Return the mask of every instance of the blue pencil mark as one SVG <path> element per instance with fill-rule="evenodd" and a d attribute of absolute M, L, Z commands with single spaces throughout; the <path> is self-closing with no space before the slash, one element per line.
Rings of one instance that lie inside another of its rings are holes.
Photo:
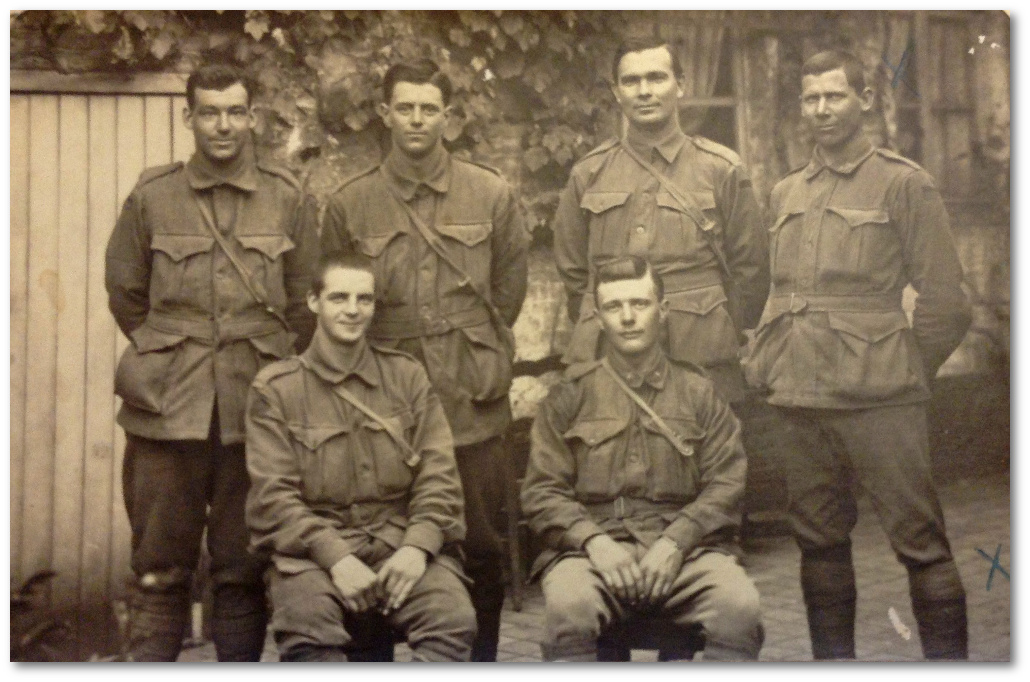
<path fill-rule="evenodd" d="M 1000 572 L 1005 578 L 1011 582 L 1010 574 L 1001 566 L 999 561 L 1001 549 L 1001 545 L 999 543 L 993 558 L 981 549 L 976 547 L 976 551 L 985 559 L 992 563 L 986 586 L 988 592 L 991 588 L 994 575 L 996 570 Z"/>
<path fill-rule="evenodd" d="M 900 85 L 904 85 L 917 98 L 919 98 L 919 93 L 908 81 L 906 76 L 913 52 L 913 46 L 911 41 L 907 46 L 901 57 L 900 62 L 896 65 L 891 62 L 886 54 L 882 55 L 882 60 L 889 70 L 891 71 L 892 77 L 891 83 L 892 89 L 896 89 Z"/>

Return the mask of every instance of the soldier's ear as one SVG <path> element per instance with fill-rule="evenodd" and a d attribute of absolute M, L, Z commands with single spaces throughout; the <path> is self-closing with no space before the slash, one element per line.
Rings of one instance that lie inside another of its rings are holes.
<path fill-rule="evenodd" d="M 185 106 L 182 111 L 183 122 L 186 128 L 192 130 L 193 128 L 193 117 L 191 108 L 189 106 Z"/>
<path fill-rule="evenodd" d="M 318 296 L 312 291 L 307 292 L 307 304 L 310 311 L 317 316 L 318 314 Z"/>
<path fill-rule="evenodd" d="M 658 306 L 659 321 L 663 323 L 666 319 L 668 315 L 670 308 L 670 304 L 668 299 L 663 297 Z"/>
<path fill-rule="evenodd" d="M 389 128 L 390 127 L 390 123 L 388 119 L 388 115 L 390 110 L 389 104 L 385 102 L 381 102 L 376 105 L 376 110 L 379 115 L 383 120 L 385 125 Z"/>
<path fill-rule="evenodd" d="M 865 87 L 862 92 L 858 94 L 860 102 L 860 107 L 862 112 L 867 112 L 872 111 L 875 101 L 875 92 L 869 87 Z"/>

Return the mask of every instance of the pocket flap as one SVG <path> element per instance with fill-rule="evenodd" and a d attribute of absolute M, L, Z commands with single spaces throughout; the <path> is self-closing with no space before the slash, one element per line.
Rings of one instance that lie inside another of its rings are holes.
<path fill-rule="evenodd" d="M 174 261 L 180 261 L 194 254 L 210 251 L 215 243 L 214 237 L 199 235 L 188 235 L 159 233 L 152 236 L 151 243 L 151 248 L 166 254 Z"/>
<path fill-rule="evenodd" d="M 589 446 L 595 446 L 615 436 L 624 431 L 627 425 L 627 420 L 617 419 L 592 419 L 577 422 L 563 435 L 566 440 L 580 439 Z"/>
<path fill-rule="evenodd" d="M 875 343 L 884 339 L 894 333 L 909 328 L 906 316 L 900 312 L 829 312 L 828 321 L 831 328 L 840 332 L 854 336 L 871 343 Z"/>
<path fill-rule="evenodd" d="M 491 223 L 473 223 L 459 224 L 455 223 L 443 224 L 437 226 L 437 230 L 443 235 L 459 241 L 469 247 L 473 247 L 483 241 L 489 236 L 491 229 Z"/>
<path fill-rule="evenodd" d="M 395 231 L 387 234 L 371 235 L 364 236 L 360 238 L 359 245 L 360 250 L 367 256 L 375 258 L 381 255 L 387 245 L 398 235 L 402 233 L 399 231 Z"/>
<path fill-rule="evenodd" d="M 288 428 L 295 439 L 299 442 L 306 448 L 310 450 L 316 450 L 324 443 L 335 436 L 351 432 L 347 425 L 340 424 L 322 425 L 294 424 L 290 423 Z"/>
<path fill-rule="evenodd" d="M 885 224 L 889 222 L 889 216 L 887 212 L 881 208 L 865 209 L 831 207 L 827 207 L 828 210 L 838 214 L 853 228 L 863 224 L 875 223 L 878 224 Z"/>
<path fill-rule="evenodd" d="M 629 192 L 586 192 L 581 200 L 580 207 L 597 215 L 614 207 L 622 205 L 626 203 L 631 193 Z"/>
<path fill-rule="evenodd" d="M 773 224 L 769 229 L 770 232 L 775 232 L 779 230 L 785 222 L 804 213 L 800 211 L 786 212 L 782 215 L 778 216 Z"/>
<path fill-rule="evenodd" d="M 716 207 L 714 196 L 709 192 L 684 192 L 685 198 L 691 202 L 694 207 L 702 211 L 715 209 Z M 656 202 L 658 206 L 671 209 L 680 212 L 685 212 L 685 210 L 680 202 L 668 191 L 660 190 L 656 196 Z"/>
<path fill-rule="evenodd" d="M 188 336 L 159 331 L 145 324 L 132 331 L 131 337 L 137 352 L 144 353 L 172 348 L 185 340 Z"/>
<path fill-rule="evenodd" d="M 676 441 L 672 443 L 681 454 L 688 457 L 694 455 L 694 447 L 693 442 L 699 440 L 704 436 L 704 432 L 695 421 L 671 417 L 667 418 L 663 416 L 663 420 L 676 436 Z M 641 423 L 644 429 L 666 438 L 666 435 L 656 422 L 644 414 Z"/>
<path fill-rule="evenodd" d="M 702 289 L 691 291 L 674 292 L 667 295 L 670 310 L 698 315 L 705 315 L 711 312 L 720 305 L 728 301 L 721 287 L 713 286 Z"/>
<path fill-rule="evenodd" d="M 256 250 L 264 254 L 269 259 L 274 260 L 284 253 L 295 248 L 295 244 L 287 235 L 281 234 L 274 234 L 272 235 L 239 235 L 237 238 L 244 248 Z"/>
<path fill-rule="evenodd" d="M 289 357 L 294 354 L 294 341 L 296 338 L 296 334 L 284 331 L 277 332 L 256 337 L 252 337 L 248 340 L 260 353 L 282 359 Z"/>
<path fill-rule="evenodd" d="M 404 411 L 388 417 L 383 417 L 383 420 L 393 428 L 396 433 L 403 435 L 409 429 L 414 426 L 414 415 L 409 411 Z M 366 419 L 362 425 L 373 431 L 381 432 L 385 430 L 381 424 L 374 420 L 370 419 Z"/>
<path fill-rule="evenodd" d="M 487 347 L 496 350 L 500 349 L 500 344 L 495 329 L 491 323 L 484 323 L 460 328 L 467 339 L 473 344 Z"/>

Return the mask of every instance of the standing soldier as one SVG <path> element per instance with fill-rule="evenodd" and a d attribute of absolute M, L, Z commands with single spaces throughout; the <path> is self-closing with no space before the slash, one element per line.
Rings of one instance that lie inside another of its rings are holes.
<path fill-rule="evenodd" d="M 117 420 L 128 434 L 123 473 L 124 497 L 132 531 L 132 568 L 136 579 L 130 597 L 129 653 L 136 661 L 175 661 L 190 619 L 190 586 L 206 525 L 214 600 L 212 635 L 220 661 L 258 661 L 263 647 L 267 619 L 261 563 L 248 554 L 244 504 L 249 484 L 244 456 L 244 408 L 249 385 L 262 366 L 305 346 L 313 326 L 304 300 L 318 243 L 314 230 L 300 227 L 301 191 L 289 172 L 255 161 L 252 138 L 254 85 L 235 67 L 215 64 L 202 67 L 187 80 L 185 124 L 194 134 L 196 151 L 188 162 L 146 169 L 125 203 L 106 250 L 106 280 L 110 307 L 120 329 L 132 340 L 118 366 L 114 390 L 124 400 Z"/>
<path fill-rule="evenodd" d="M 323 251 L 358 250 L 375 260 L 377 310 L 369 331 L 370 340 L 412 354 L 424 364 L 453 430 L 459 471 L 465 495 L 467 572 L 474 583 L 471 593 L 479 631 L 472 652 L 472 661 L 495 661 L 503 596 L 503 551 L 493 524 L 503 500 L 504 453 L 502 435 L 512 419 L 508 399 L 514 350 L 510 328 L 517 317 L 526 293 L 528 234 L 510 188 L 497 172 L 451 156 L 442 145 L 442 135 L 450 114 L 451 82 L 431 60 L 391 66 L 385 76 L 379 112 L 391 132 L 392 149 L 384 162 L 344 184 L 328 201 L 321 238 Z"/>
<path fill-rule="evenodd" d="M 756 326 L 768 292 L 767 240 L 747 172 L 734 152 L 702 137 L 686 136 L 679 125 L 678 100 L 683 94 L 683 70 L 668 45 L 659 40 L 627 42 L 617 50 L 612 64 L 613 92 L 629 124 L 625 139 L 608 141 L 578 161 L 561 196 L 554 222 L 554 249 L 557 265 L 567 290 L 569 315 L 576 325 L 565 359 L 569 363 L 597 358 L 600 331 L 591 297 L 591 268 L 628 254 L 647 258 L 665 281 L 670 308 L 666 326 L 669 357 L 701 365 L 708 371 L 725 401 L 740 402 L 746 394 L 739 359 L 740 331 Z"/>
<path fill-rule="evenodd" d="M 862 118 L 873 106 L 874 94 L 865 81 L 861 64 L 854 55 L 832 51 L 815 54 L 802 67 L 801 112 L 817 143 L 809 163 L 778 182 L 771 195 L 773 289 L 757 332 L 749 374 L 791 424 L 786 467 L 792 528 L 801 552 L 801 583 L 807 611 L 814 658 L 855 658 L 854 631 L 856 588 L 850 538 L 857 516 L 852 479 L 866 489 L 896 554 L 908 570 L 911 600 L 926 658 L 967 658 L 966 596 L 946 537 L 943 515 L 931 475 L 926 415 L 930 381 L 969 328 L 971 309 L 961 288 L 962 270 L 950 235 L 945 207 L 931 177 L 916 164 L 888 150 L 875 148 L 862 133 Z M 902 306 L 902 289 L 909 283 L 919 292 L 911 329 Z"/>

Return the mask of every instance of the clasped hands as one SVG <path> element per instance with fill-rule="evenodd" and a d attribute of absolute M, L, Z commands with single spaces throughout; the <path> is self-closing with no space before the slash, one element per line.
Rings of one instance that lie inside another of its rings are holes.
<path fill-rule="evenodd" d="M 629 551 L 606 534 L 600 534 L 589 539 L 584 546 L 590 561 L 601 576 L 605 584 L 619 600 L 626 604 L 641 607 L 661 604 L 668 596 L 684 561 L 684 554 L 672 540 L 661 536 L 637 563 Z"/>
<path fill-rule="evenodd" d="M 331 568 L 330 577 L 342 596 L 345 609 L 350 612 L 359 613 L 374 609 L 385 615 L 397 609 L 404 603 L 414 586 L 427 570 L 427 553 L 423 550 L 406 544 L 400 548 L 385 562 L 377 573 L 372 571 L 369 566 L 353 555 L 346 555 Z"/>

